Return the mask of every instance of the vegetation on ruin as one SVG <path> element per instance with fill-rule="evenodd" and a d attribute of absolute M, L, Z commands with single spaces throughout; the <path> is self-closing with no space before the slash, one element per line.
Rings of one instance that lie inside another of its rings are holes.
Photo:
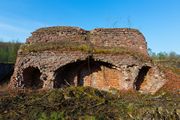
<path fill-rule="evenodd" d="M 5 97 L 0 97 L 0 119 L 8 119 L 19 120 L 23 119 L 30 120 L 34 119 L 41 120 L 54 120 L 77 119 L 93 120 L 114 119 L 126 119 L 130 120 L 149 119 L 160 120 L 158 119 L 171 120 L 179 120 L 180 106 L 179 101 L 180 103 L 180 98 L 178 94 L 168 93 L 159 93 L 155 95 L 144 95 L 137 93 L 129 92 L 125 93 L 123 92 L 119 93 L 119 92 L 113 89 L 109 92 L 102 91 L 89 87 L 67 87 L 69 88 L 50 90 L 52 91 L 28 92 L 22 92 L 7 94 L 3 96 Z"/>
<path fill-rule="evenodd" d="M 21 54 L 26 54 L 32 52 L 39 52 L 48 50 L 61 51 L 79 51 L 91 54 L 121 54 L 123 55 L 128 54 L 134 57 L 143 61 L 147 61 L 151 59 L 150 58 L 140 53 L 130 49 L 123 47 L 105 47 L 93 46 L 89 44 L 81 44 L 76 42 L 72 42 L 62 41 L 61 42 L 57 42 L 43 43 L 37 43 L 25 44 L 20 47 L 21 51 Z"/>

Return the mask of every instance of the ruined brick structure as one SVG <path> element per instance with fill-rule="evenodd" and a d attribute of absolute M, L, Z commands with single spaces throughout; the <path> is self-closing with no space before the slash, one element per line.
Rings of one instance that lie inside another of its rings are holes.
<path fill-rule="evenodd" d="M 140 91 L 146 93 L 154 93 L 158 90 L 164 85 L 166 81 L 163 74 L 151 61 L 148 55 L 147 50 L 147 45 L 144 37 L 139 31 L 135 29 L 123 28 L 119 28 L 107 29 L 101 28 L 95 29 L 91 31 L 87 31 L 80 28 L 74 27 L 50 27 L 48 28 L 42 28 L 32 33 L 32 36 L 28 38 L 26 44 L 21 47 L 18 52 L 18 56 L 16 61 L 14 73 L 11 79 L 9 87 L 14 88 L 46 89 L 59 88 L 70 86 L 89 86 L 100 89 L 104 90 L 108 90 L 114 88 L 120 90 L 133 90 Z"/>

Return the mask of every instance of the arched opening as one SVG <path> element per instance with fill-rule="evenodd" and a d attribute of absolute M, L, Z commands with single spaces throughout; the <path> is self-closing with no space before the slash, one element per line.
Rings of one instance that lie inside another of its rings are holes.
<path fill-rule="evenodd" d="M 143 83 L 148 72 L 151 67 L 147 66 L 143 66 L 140 70 L 137 77 L 136 78 L 134 85 L 134 86 L 137 91 L 141 89 L 141 84 Z"/>
<path fill-rule="evenodd" d="M 113 65 L 109 63 L 100 61 L 96 61 L 92 58 L 91 57 L 84 60 L 78 61 L 71 63 L 65 65 L 56 70 L 55 73 L 54 88 L 60 88 L 70 86 L 83 86 L 84 84 L 85 77 L 90 75 L 94 72 L 97 72 L 102 70 L 102 67 L 100 66 L 106 66 L 104 67 L 112 68 Z"/>
<path fill-rule="evenodd" d="M 82 61 L 76 61 L 78 62 L 70 63 L 61 67 L 55 71 L 55 77 L 54 84 L 54 88 L 61 88 L 67 86 L 75 85 L 75 80 L 74 80 L 77 74 L 78 68 L 82 63 L 83 65 Z"/>
<path fill-rule="evenodd" d="M 43 82 L 44 81 L 40 80 L 41 73 L 39 69 L 34 67 L 30 67 L 26 68 L 23 72 L 23 81 L 24 79 L 23 83 L 25 88 L 35 89 L 39 89 L 43 87 Z"/>

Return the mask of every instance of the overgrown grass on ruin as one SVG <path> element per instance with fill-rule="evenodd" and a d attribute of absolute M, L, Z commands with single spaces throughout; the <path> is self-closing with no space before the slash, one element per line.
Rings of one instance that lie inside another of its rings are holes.
<path fill-rule="evenodd" d="M 87 44 L 81 44 L 76 42 L 72 42 L 62 41 L 61 42 L 57 42 L 43 43 L 37 43 L 25 44 L 20 47 L 21 53 L 22 54 L 26 54 L 31 52 L 35 52 L 50 51 L 79 51 L 84 52 L 90 54 L 118 54 L 125 55 L 127 54 L 132 56 L 143 61 L 149 61 L 150 59 L 149 57 L 145 55 L 130 49 L 123 47 L 104 47 L 94 46 Z"/>

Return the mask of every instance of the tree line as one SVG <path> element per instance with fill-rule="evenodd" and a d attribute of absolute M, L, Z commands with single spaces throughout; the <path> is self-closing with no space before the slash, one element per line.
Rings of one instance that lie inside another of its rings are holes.
<path fill-rule="evenodd" d="M 17 52 L 21 44 L 20 42 L 0 42 L 0 63 L 15 63 L 16 60 Z"/>
<path fill-rule="evenodd" d="M 157 63 L 160 63 L 166 66 L 171 67 L 180 68 L 180 55 L 175 52 L 168 52 L 170 53 L 165 52 L 161 52 L 157 53 L 151 51 L 153 50 L 149 49 L 148 50 L 149 54 L 153 61 Z"/>

